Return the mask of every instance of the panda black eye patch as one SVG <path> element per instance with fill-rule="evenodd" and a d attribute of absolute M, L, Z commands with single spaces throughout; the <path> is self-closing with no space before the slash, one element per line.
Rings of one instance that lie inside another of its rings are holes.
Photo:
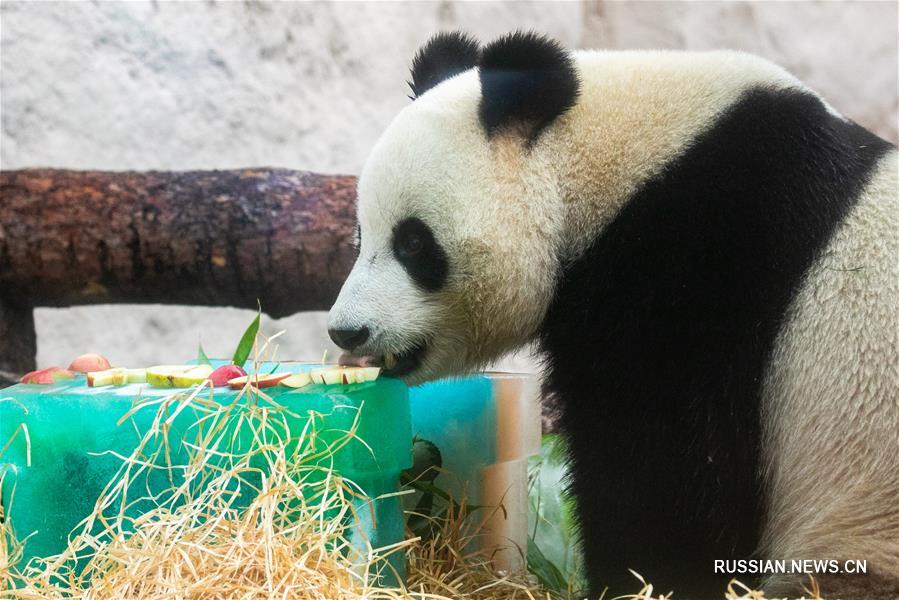
<path fill-rule="evenodd" d="M 401 221 L 394 227 L 392 244 L 394 254 L 416 284 L 424 290 L 432 292 L 439 290 L 445 284 L 448 274 L 448 261 L 446 253 L 436 240 L 430 228 L 420 219 L 412 217 Z"/>

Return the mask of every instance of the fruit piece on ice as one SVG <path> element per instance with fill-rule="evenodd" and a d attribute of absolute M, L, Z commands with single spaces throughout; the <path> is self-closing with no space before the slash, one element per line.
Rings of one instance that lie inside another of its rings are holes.
<path fill-rule="evenodd" d="M 123 368 L 115 368 L 99 371 L 89 372 L 86 374 L 88 387 L 97 387 L 111 385 L 124 385 L 128 383 L 128 370 Z"/>
<path fill-rule="evenodd" d="M 298 374 L 294 374 L 280 381 L 280 385 L 292 388 L 300 388 L 312 383 L 309 373 L 300 373 Z"/>
<path fill-rule="evenodd" d="M 269 374 L 249 375 L 235 378 L 228 381 L 228 385 L 233 389 L 240 390 L 249 382 L 253 387 L 262 388 L 270 387 L 278 384 L 282 381 L 290 376 L 290 373 L 275 373 Z"/>
<path fill-rule="evenodd" d="M 152 386 L 162 388 L 172 388 L 191 387 L 195 385 L 201 384 L 210 376 L 213 371 L 212 367 L 208 365 L 163 365 L 151 367 L 146 370 L 146 378 L 148 383 Z"/>
<path fill-rule="evenodd" d="M 226 386 L 230 380 L 247 375 L 244 369 L 238 366 L 231 364 L 218 367 L 210 374 L 208 378 L 215 387 Z"/>
<path fill-rule="evenodd" d="M 147 381 L 145 369 L 114 368 L 101 371 L 91 372 L 86 374 L 88 386 L 95 387 L 110 385 L 115 385 L 119 386 L 131 383 L 144 383 Z"/>
<path fill-rule="evenodd" d="M 127 376 L 127 383 L 147 383 L 147 374 L 146 369 L 125 369 Z"/>
<path fill-rule="evenodd" d="M 330 385 L 341 384 L 343 383 L 343 368 L 338 366 L 326 367 L 311 370 L 309 373 L 313 383 Z"/>
<path fill-rule="evenodd" d="M 380 371 L 380 367 L 342 367 L 342 379 L 340 383 L 348 384 L 353 383 L 361 383 L 373 381 L 378 378 Z"/>
<path fill-rule="evenodd" d="M 330 385 L 340 384 L 361 383 L 373 381 L 380 375 L 380 368 L 376 367 L 348 367 L 334 366 L 310 370 L 310 376 L 314 383 Z"/>
<path fill-rule="evenodd" d="M 112 367 L 107 359 L 99 354 L 91 353 L 87 353 L 79 356 L 72 361 L 68 368 L 71 371 L 80 373 L 97 372 L 108 370 Z"/>
<path fill-rule="evenodd" d="M 60 368 L 54 368 L 50 371 L 55 382 L 61 381 L 70 380 L 74 379 L 76 374 L 68 370 Z"/>
<path fill-rule="evenodd" d="M 360 383 L 374 381 L 379 377 L 381 369 L 378 367 L 354 367 L 345 369 L 348 371 L 352 371 L 353 375 L 353 382 Z"/>
<path fill-rule="evenodd" d="M 75 374 L 68 370 L 54 366 L 26 373 L 20 380 L 21 383 L 32 384 L 50 384 L 65 380 L 70 380 L 74 378 Z"/>

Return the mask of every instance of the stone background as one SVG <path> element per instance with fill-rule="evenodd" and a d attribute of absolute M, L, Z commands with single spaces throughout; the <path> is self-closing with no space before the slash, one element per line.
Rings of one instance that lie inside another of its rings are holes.
<path fill-rule="evenodd" d="M 43 166 L 89 169 L 192 169 L 272 166 L 356 174 L 380 131 L 407 101 L 407 66 L 416 48 L 438 29 L 463 28 L 485 41 L 515 28 L 532 28 L 552 35 L 570 47 L 711 49 L 734 48 L 755 52 L 780 63 L 825 96 L 839 110 L 893 142 L 897 137 L 897 3 L 852 2 L 716 3 L 574 1 L 570 2 L 282 3 L 239 2 L 37 3 L 4 1 L 0 5 L 0 85 L 2 117 L 0 160 L 4 169 Z M 38 310 L 38 364 L 66 364 L 72 356 L 88 349 L 103 352 L 117 364 L 144 365 L 192 356 L 200 337 L 210 355 L 228 355 L 252 313 L 243 310 L 146 306 L 107 306 Z M 289 330 L 281 340 L 281 357 L 316 360 L 331 346 L 324 331 L 324 312 L 264 322 L 265 331 Z M 509 368 L 531 369 L 530 360 L 524 355 L 503 362 Z"/>

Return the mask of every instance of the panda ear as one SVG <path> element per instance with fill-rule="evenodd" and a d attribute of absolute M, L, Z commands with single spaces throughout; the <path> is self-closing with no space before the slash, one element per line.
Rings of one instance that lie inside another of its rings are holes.
<path fill-rule="evenodd" d="M 418 50 L 412 62 L 410 87 L 413 93 L 410 99 L 414 100 L 431 88 L 451 77 L 476 66 L 480 55 L 480 47 L 478 42 L 463 32 L 442 32 L 435 35 L 423 46 Z"/>
<path fill-rule="evenodd" d="M 480 63 L 480 77 L 482 93 L 479 109 L 479 118 L 489 137 L 509 126 L 520 128 L 529 142 L 533 141 L 545 127 L 575 104 L 579 93 L 579 80 L 570 53 L 555 41 L 535 33 L 518 31 L 504 36 L 484 47 Z"/>

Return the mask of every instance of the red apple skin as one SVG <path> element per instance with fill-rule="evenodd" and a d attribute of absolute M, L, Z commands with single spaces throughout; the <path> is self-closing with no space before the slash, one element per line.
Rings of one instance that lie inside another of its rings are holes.
<path fill-rule="evenodd" d="M 79 356 L 72 361 L 68 368 L 71 371 L 82 373 L 101 371 L 107 370 L 111 368 L 110 362 L 104 357 L 98 354 L 92 353 L 88 353 Z"/>
<path fill-rule="evenodd" d="M 260 376 L 260 381 L 252 383 L 260 389 L 276 386 L 283 380 L 290 376 L 290 373 L 278 373 L 273 375 Z"/>
<path fill-rule="evenodd" d="M 212 382 L 214 387 L 228 386 L 228 380 L 247 375 L 243 368 L 235 365 L 224 365 L 214 370 L 207 379 Z"/>
<path fill-rule="evenodd" d="M 71 371 L 55 366 L 26 373 L 20 380 L 21 383 L 32 384 L 52 384 L 62 380 L 70 380 L 76 376 Z"/>
<path fill-rule="evenodd" d="M 290 373 L 275 373 L 275 374 L 252 376 L 250 378 L 250 382 L 251 386 L 261 389 L 275 386 L 292 374 Z M 243 388 L 246 384 L 246 382 L 234 382 L 233 380 L 227 384 L 233 389 L 238 390 Z"/>

